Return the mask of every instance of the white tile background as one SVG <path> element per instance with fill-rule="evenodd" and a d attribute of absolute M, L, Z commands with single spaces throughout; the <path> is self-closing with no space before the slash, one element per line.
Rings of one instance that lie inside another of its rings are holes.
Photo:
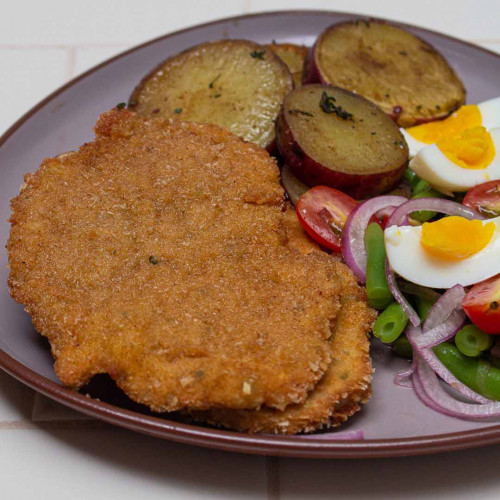
<path fill-rule="evenodd" d="M 316 461 L 251 457 L 199 449 L 158 440 L 93 422 L 38 395 L 0 371 L 0 499 L 13 499 L 131 499 L 141 495 L 146 498 L 261 498 L 320 499 L 332 498 L 389 499 L 393 498 L 500 499 L 500 480 L 498 474 L 500 451 L 498 446 L 438 456 L 364 461 Z M 474 42 L 500 53 L 500 0 L 377 0 L 232 0 L 185 0 L 181 3 L 168 0 L 90 0 L 82 1 L 60 0 L 3 0 L 0 33 L 0 92 L 2 96 L 1 133 L 41 99 L 71 78 L 110 57 L 134 45 L 177 29 L 223 17 L 252 12 L 287 9 L 326 9 L 347 11 L 388 18 L 427 27 Z"/>

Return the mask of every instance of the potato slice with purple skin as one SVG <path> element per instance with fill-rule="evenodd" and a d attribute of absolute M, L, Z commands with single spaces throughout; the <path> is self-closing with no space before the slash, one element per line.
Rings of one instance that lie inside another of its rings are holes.
<path fill-rule="evenodd" d="M 298 200 L 304 193 L 310 189 L 310 188 L 303 183 L 294 175 L 289 166 L 286 163 L 281 169 L 281 183 L 294 206 Z"/>
<path fill-rule="evenodd" d="M 292 75 L 296 89 L 302 85 L 302 78 L 305 59 L 308 51 L 308 47 L 304 46 L 286 43 L 274 43 L 268 45 L 285 63 L 288 67 Z"/>
<path fill-rule="evenodd" d="M 396 187 L 401 179 L 408 162 L 408 147 L 397 125 L 382 110 L 366 99 L 343 89 L 321 85 L 308 85 L 292 91 L 286 98 L 277 121 L 277 143 L 280 152 L 296 177 L 308 186 L 327 185 L 342 191 L 357 199 L 378 195 Z"/>
<path fill-rule="evenodd" d="M 466 92 L 462 82 L 443 56 L 428 43 L 414 35 L 393 25 L 377 21 L 358 20 L 336 24 L 323 31 L 308 54 L 305 66 L 303 83 L 321 83 L 341 87 L 363 96 L 375 103 L 401 126 L 406 127 L 444 118 L 457 109 L 465 102 Z"/>
<path fill-rule="evenodd" d="M 275 142 L 275 121 L 284 98 L 293 88 L 293 79 L 285 63 L 270 48 L 245 40 L 222 40 L 200 44 L 164 61 L 143 79 L 131 95 L 128 105 L 130 109 L 142 115 L 167 119 L 177 119 L 185 121 L 216 124 L 229 130 L 241 138 L 265 148 L 272 149 Z"/>

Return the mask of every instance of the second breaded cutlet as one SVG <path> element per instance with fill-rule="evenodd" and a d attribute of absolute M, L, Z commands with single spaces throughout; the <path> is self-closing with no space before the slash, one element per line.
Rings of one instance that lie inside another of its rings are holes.
<path fill-rule="evenodd" d="M 323 378 L 309 394 L 305 402 L 290 405 L 282 411 L 264 407 L 258 410 L 242 410 L 214 409 L 207 411 L 192 411 L 188 414 L 193 420 L 231 429 L 254 433 L 294 434 L 311 432 L 337 426 L 344 422 L 361 408 L 361 403 L 366 403 L 371 395 L 372 366 L 369 351 L 369 335 L 375 316 L 375 311 L 368 307 L 365 290 L 358 285 L 351 271 L 335 257 L 331 256 L 335 259 L 336 273 L 342 282 L 341 309 L 337 316 L 330 341 L 332 360 Z M 309 238 L 300 225 L 293 210 L 287 210 L 286 221 L 291 246 L 303 253 L 323 252 Z"/>
<path fill-rule="evenodd" d="M 339 307 L 342 282 L 338 275 L 338 266 L 327 254 L 315 252 L 303 256 L 288 244 L 283 198 L 275 161 L 264 151 L 215 126 L 146 119 L 125 110 L 116 109 L 102 115 L 96 126 L 96 139 L 77 152 L 46 160 L 37 172 L 27 176 L 21 194 L 12 201 L 12 228 L 8 244 L 11 294 L 31 315 L 35 328 L 50 340 L 56 372 L 63 384 L 76 389 L 87 383 L 95 373 L 108 373 L 130 398 L 160 412 L 189 408 L 255 409 L 263 406 L 281 409 L 305 400 L 333 359 L 329 340 Z"/>

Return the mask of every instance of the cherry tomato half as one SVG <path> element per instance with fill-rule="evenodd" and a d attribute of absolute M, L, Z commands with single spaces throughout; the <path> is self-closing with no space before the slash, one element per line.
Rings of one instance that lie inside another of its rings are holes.
<path fill-rule="evenodd" d="M 468 191 L 463 201 L 464 205 L 474 209 L 484 216 L 490 218 L 500 216 L 500 179 L 488 182 L 476 186 Z"/>
<path fill-rule="evenodd" d="M 462 307 L 473 323 L 486 333 L 495 334 L 500 334 L 500 273 L 499 275 L 474 285 L 464 298 L 462 302 Z"/>
<path fill-rule="evenodd" d="M 324 186 L 317 186 L 310 189 L 300 197 L 296 205 L 296 210 L 299 220 L 306 231 L 316 242 L 324 247 L 337 252 L 341 251 L 341 238 L 343 228 L 350 213 L 358 204 L 358 202 L 346 194 L 336 189 Z"/>

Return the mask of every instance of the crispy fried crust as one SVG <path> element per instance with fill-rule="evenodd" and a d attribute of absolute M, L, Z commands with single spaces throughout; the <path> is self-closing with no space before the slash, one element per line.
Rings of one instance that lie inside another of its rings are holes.
<path fill-rule="evenodd" d="M 9 284 L 13 298 L 25 305 L 37 330 L 50 340 L 57 374 L 64 385 L 78 389 L 96 373 L 108 373 L 131 398 L 161 413 L 187 407 L 204 409 L 216 406 L 237 409 L 256 408 L 262 405 L 279 408 L 304 400 L 331 362 L 330 328 L 339 307 L 340 283 L 337 266 L 328 255 L 316 252 L 304 256 L 288 245 L 283 200 L 276 164 L 266 152 L 213 125 L 201 125 L 142 118 L 125 110 L 114 110 L 101 116 L 96 127 L 96 141 L 86 144 L 76 153 L 46 160 L 35 174 L 26 176 L 24 189 L 12 202 L 11 233 L 8 244 L 10 267 Z"/>
<path fill-rule="evenodd" d="M 368 335 L 376 314 L 367 305 L 364 291 L 355 283 L 351 273 L 344 264 L 337 262 L 337 272 L 344 280 L 340 311 L 331 338 L 332 362 L 324 376 L 303 404 L 290 405 L 283 411 L 266 408 L 259 410 L 235 410 L 217 409 L 203 412 L 197 411 L 190 412 L 190 416 L 195 420 L 233 429 L 255 433 L 295 434 L 301 432 L 310 432 L 339 425 L 360 409 L 360 403 L 366 403 L 371 394 L 371 385 L 372 369 L 369 354 L 369 344 Z"/>

